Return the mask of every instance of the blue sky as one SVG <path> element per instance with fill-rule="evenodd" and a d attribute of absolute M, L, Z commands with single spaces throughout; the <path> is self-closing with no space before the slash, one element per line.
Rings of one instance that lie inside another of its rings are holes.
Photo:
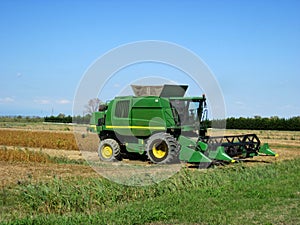
<path fill-rule="evenodd" d="M 79 83 L 85 72 L 94 61 L 109 50 L 131 42 L 146 40 L 160 40 L 175 43 L 194 52 L 207 64 L 220 84 L 225 100 L 227 115 L 237 117 L 267 116 L 291 117 L 300 115 L 299 87 L 300 81 L 300 1 L 155 1 L 29 1 L 12 1 L 0 1 L 0 115 L 30 115 L 43 116 L 61 113 L 72 114 L 72 102 Z M 99 96 L 104 101 L 117 95 L 126 84 L 137 79 L 138 74 L 128 75 L 125 80 L 112 79 L 105 88 L 105 94 Z M 171 70 L 163 70 L 164 77 L 175 80 Z M 149 75 L 159 75 L 158 66 Z M 198 94 L 197 90 L 191 88 L 190 95 Z M 143 71 L 138 67 L 130 73 Z M 178 82 L 187 81 L 178 77 Z"/>

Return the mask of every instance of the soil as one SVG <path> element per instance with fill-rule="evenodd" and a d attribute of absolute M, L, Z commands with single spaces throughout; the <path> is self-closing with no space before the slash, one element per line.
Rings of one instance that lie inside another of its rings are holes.
<path fill-rule="evenodd" d="M 38 182 L 43 180 L 52 179 L 55 177 L 63 177 L 61 178 L 79 176 L 86 177 L 97 176 L 97 174 L 90 166 L 69 164 L 63 164 L 45 163 L 47 164 L 39 163 L 34 163 L 10 162 L 0 161 L 0 174 L 1 172 L 0 182 L 1 186 L 14 185 L 31 181 Z"/>

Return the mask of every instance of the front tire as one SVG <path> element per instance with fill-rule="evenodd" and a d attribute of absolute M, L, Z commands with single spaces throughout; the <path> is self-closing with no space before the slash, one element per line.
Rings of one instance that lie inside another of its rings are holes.
<path fill-rule="evenodd" d="M 166 164 L 179 162 L 178 154 L 180 149 L 179 144 L 175 138 L 171 135 L 168 133 L 156 133 L 151 136 L 148 140 L 146 146 L 146 150 L 148 157 L 151 161 L 152 162 L 158 164 Z"/>
<path fill-rule="evenodd" d="M 98 149 L 98 155 L 101 161 L 111 162 L 114 161 L 121 160 L 121 157 L 120 146 L 116 140 L 112 139 L 105 139 L 101 141 Z"/>

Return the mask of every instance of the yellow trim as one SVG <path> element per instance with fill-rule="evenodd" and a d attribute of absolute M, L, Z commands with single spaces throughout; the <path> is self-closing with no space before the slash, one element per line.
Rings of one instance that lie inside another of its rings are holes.
<path fill-rule="evenodd" d="M 163 130 L 167 129 L 165 127 L 147 126 L 113 126 L 109 125 L 105 127 L 108 128 L 115 129 L 113 128 L 120 129 L 129 129 L 127 128 L 134 129 L 154 129 L 159 130 Z"/>
<path fill-rule="evenodd" d="M 96 125 L 90 125 L 90 128 L 92 128 L 96 129 Z"/>

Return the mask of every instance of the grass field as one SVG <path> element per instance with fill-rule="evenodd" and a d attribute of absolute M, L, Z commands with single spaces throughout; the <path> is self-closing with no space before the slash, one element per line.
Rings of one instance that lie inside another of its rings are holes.
<path fill-rule="evenodd" d="M 300 132 L 258 131 L 242 131 L 228 130 L 227 134 L 257 133 L 263 142 L 269 142 L 272 149 L 279 153 L 279 158 L 267 157 L 255 157 L 247 162 L 201 170 L 184 167 L 171 178 L 150 186 L 126 186 L 114 183 L 99 176 L 82 158 L 80 151 L 75 147 L 64 148 L 57 144 L 57 140 L 65 141 L 63 146 L 72 146 L 74 139 L 72 127 L 64 125 L 34 124 L 2 124 L 0 130 L 0 194 L 0 224 L 7 224 L 179 224 L 300 224 L 300 212 L 299 208 L 300 196 Z M 80 133 L 78 137 L 84 140 L 98 140 L 91 134 L 84 134 Z M 88 151 L 93 151 L 91 146 L 87 146 Z"/>

